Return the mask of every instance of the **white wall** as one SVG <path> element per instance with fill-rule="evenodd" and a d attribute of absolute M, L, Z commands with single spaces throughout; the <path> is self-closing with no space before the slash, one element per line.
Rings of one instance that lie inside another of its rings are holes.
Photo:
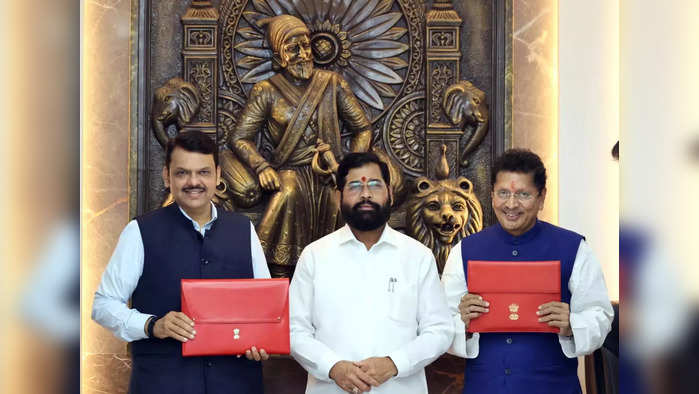
<path fill-rule="evenodd" d="M 559 145 L 558 156 L 559 194 L 558 205 L 559 225 L 583 234 L 601 261 L 611 299 L 618 299 L 619 163 L 613 161 L 610 152 L 619 135 L 619 5 L 616 1 L 602 0 L 572 1 L 563 0 L 558 2 L 559 12 L 558 30 L 559 76 Z"/>
<path fill-rule="evenodd" d="M 622 161 L 621 173 L 622 185 L 622 216 L 624 220 L 642 228 L 652 239 L 672 269 L 680 280 L 677 286 L 682 286 L 699 302 L 699 238 L 696 233 L 699 220 L 699 157 L 690 155 L 690 144 L 699 144 L 699 1 L 693 0 L 621 0 L 621 56 L 620 69 Z"/>

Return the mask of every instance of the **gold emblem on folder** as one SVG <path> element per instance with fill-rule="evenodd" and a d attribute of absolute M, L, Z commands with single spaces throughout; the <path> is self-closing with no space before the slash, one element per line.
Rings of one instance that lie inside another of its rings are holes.
<path fill-rule="evenodd" d="M 237 328 L 236 327 L 233 331 L 234 335 L 234 339 L 236 340 L 240 339 L 239 332 L 240 334 L 240 330 Z"/>
<path fill-rule="evenodd" d="M 519 305 L 515 303 L 511 304 L 510 304 L 508 308 L 511 313 L 510 312 L 509 319 L 512 320 L 518 320 L 519 318 L 518 312 L 519 308 Z"/>

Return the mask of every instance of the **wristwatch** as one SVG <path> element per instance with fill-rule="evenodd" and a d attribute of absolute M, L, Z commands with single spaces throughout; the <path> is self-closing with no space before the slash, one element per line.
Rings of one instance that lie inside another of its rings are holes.
<path fill-rule="evenodd" d="M 149 338 L 154 338 L 154 334 L 153 331 L 155 323 L 158 319 L 158 317 L 156 316 L 152 316 L 148 322 L 147 329 L 147 334 Z"/>

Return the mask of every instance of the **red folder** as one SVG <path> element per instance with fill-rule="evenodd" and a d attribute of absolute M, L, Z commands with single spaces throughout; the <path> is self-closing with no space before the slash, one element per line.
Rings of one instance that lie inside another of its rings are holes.
<path fill-rule="evenodd" d="M 258 349 L 263 349 L 269 354 L 290 354 L 289 322 L 288 279 L 182 279 L 181 284 L 181 294 L 182 312 L 195 321 L 196 337 L 182 344 L 182 356 L 233 355 L 243 354 L 254 345 Z"/>
<path fill-rule="evenodd" d="M 547 332 L 558 333 L 560 329 L 538 321 L 539 317 L 536 313 L 540 305 L 552 301 L 561 301 L 561 290 L 560 261 L 521 261 L 511 262 L 489 261 L 469 261 L 467 263 L 467 282 L 468 292 L 480 295 L 484 300 L 489 302 L 489 311 L 470 321 L 467 331 L 480 333 L 489 332 Z"/>

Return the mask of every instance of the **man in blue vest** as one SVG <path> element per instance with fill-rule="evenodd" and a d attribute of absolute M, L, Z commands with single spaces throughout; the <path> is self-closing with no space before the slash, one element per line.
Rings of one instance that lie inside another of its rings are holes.
<path fill-rule="evenodd" d="M 583 236 L 537 219 L 538 212 L 543 208 L 546 192 L 546 171 L 540 157 L 527 150 L 512 149 L 505 152 L 495 163 L 491 173 L 492 205 L 498 223 L 464 239 L 452 249 L 443 273 L 442 282 L 454 321 L 456 334 L 449 353 L 467 358 L 463 393 L 474 394 L 572 394 L 581 392 L 577 371 L 578 363 L 576 358 L 591 353 L 602 345 L 611 325 L 613 312 L 599 261 L 595 257 Z M 477 294 L 467 293 L 465 266 L 468 260 L 503 261 L 534 261 L 557 260 L 561 262 L 561 300 L 541 305 L 537 313 L 540 321 L 560 329 L 560 333 L 466 333 L 469 322 L 488 312 L 489 302 Z"/>
<path fill-rule="evenodd" d="M 178 393 L 184 394 L 263 393 L 260 359 L 269 358 L 263 349 L 250 348 L 244 357 L 181 357 L 181 343 L 195 338 L 197 325 L 181 311 L 180 279 L 231 278 L 270 278 L 269 272 L 260 243 L 251 223 L 245 216 L 217 209 L 211 201 L 220 178 L 217 147 L 210 137 L 199 131 L 187 131 L 168 141 L 166 149 L 166 163 L 162 173 L 165 185 L 171 189 L 175 203 L 145 214 L 128 223 L 122 234 L 102 278 L 93 303 L 92 318 L 119 338 L 130 343 L 133 363 L 129 392 L 133 394 Z M 131 298 L 131 308 L 126 304 Z"/>

